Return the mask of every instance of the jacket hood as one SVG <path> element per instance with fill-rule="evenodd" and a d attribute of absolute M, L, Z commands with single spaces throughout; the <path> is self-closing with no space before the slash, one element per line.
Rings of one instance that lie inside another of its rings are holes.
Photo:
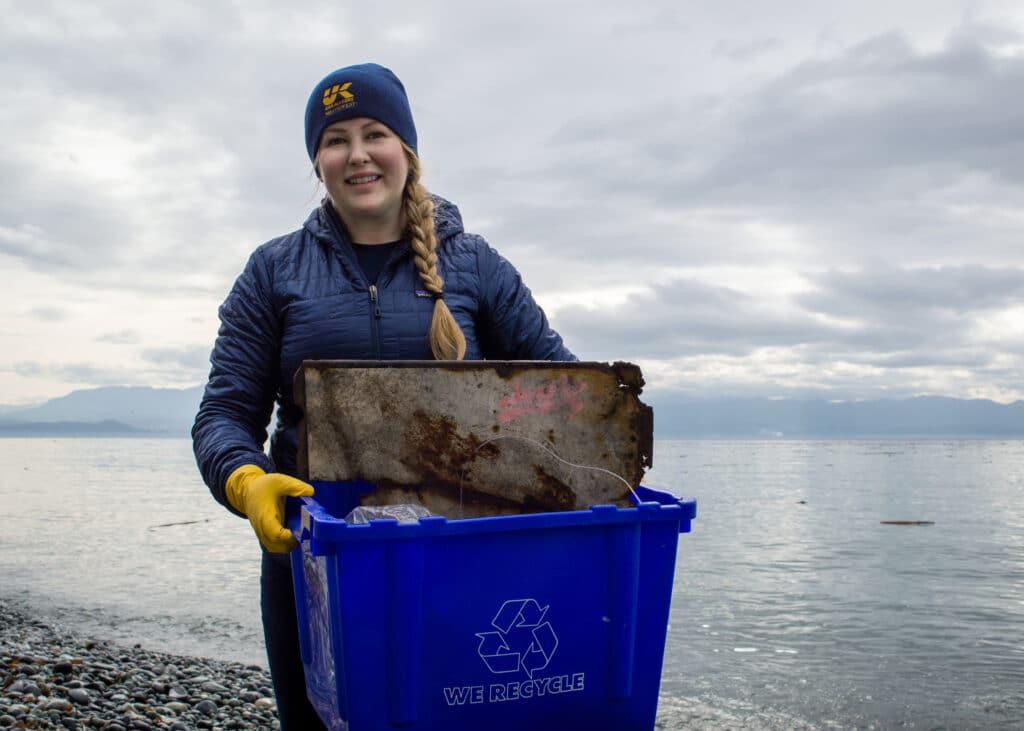
<path fill-rule="evenodd" d="M 435 207 L 434 219 L 438 242 L 441 243 L 464 232 L 464 227 L 460 212 L 455 204 L 437 195 L 431 194 Z M 325 208 L 323 204 L 312 211 L 302 226 L 318 239 L 330 241 L 337 235 Z M 338 232 L 347 240 L 346 231 Z"/>

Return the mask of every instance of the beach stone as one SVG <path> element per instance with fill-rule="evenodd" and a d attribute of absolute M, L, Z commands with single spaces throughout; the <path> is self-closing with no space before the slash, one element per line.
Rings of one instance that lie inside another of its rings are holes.
<path fill-rule="evenodd" d="M 188 698 L 189 694 L 186 690 L 179 686 L 172 686 L 167 693 L 168 697 L 175 700 Z"/>
<path fill-rule="evenodd" d="M 88 692 L 79 688 L 69 690 L 68 695 L 70 700 L 79 705 L 87 705 L 91 703 L 91 698 Z"/>
<path fill-rule="evenodd" d="M 73 664 L 69 661 L 61 661 L 54 664 L 53 669 L 56 673 L 63 674 L 69 674 L 73 672 L 74 668 Z"/>
<path fill-rule="evenodd" d="M 0 726 L 5 728 L 13 726 L 17 721 L 17 719 L 9 715 L 0 715 Z"/>
<path fill-rule="evenodd" d="M 47 710 L 59 710 L 66 711 L 72 709 L 72 705 L 64 698 L 52 698 L 46 702 L 44 708 Z"/>
<path fill-rule="evenodd" d="M 7 713 L 12 716 L 16 719 L 28 713 L 30 709 L 26 706 L 21 704 L 14 704 L 7 709 Z"/>
<path fill-rule="evenodd" d="M 195 705 L 195 710 L 205 715 L 211 715 L 217 712 L 217 705 L 212 700 L 206 699 Z"/>
<path fill-rule="evenodd" d="M 41 695 L 41 690 L 39 686 L 30 680 L 24 679 L 20 679 L 14 682 L 7 690 L 7 692 L 17 693 L 25 695 L 37 696 Z"/>
<path fill-rule="evenodd" d="M 239 696 L 242 700 L 249 703 L 253 703 L 257 700 L 262 697 L 261 694 L 253 691 L 243 691 Z"/>
<path fill-rule="evenodd" d="M 274 708 L 276 704 L 274 699 L 269 697 L 261 697 L 252 703 L 258 708 L 265 709 Z"/>
<path fill-rule="evenodd" d="M 205 692 L 220 694 L 228 693 L 229 689 L 222 684 L 212 681 L 206 681 L 201 686 L 201 690 Z"/>
<path fill-rule="evenodd" d="M 175 713 L 180 714 L 184 713 L 190 710 L 191 706 L 188 704 L 177 701 L 172 701 L 165 704 L 166 708 Z"/>

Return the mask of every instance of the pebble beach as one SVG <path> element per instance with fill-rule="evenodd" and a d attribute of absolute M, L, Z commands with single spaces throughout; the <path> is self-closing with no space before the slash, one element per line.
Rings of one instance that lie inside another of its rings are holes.
<path fill-rule="evenodd" d="M 0 729 L 108 729 L 112 731 L 171 729 L 178 731 L 197 729 L 277 729 L 276 711 L 269 675 L 262 667 L 200 658 L 178 656 L 77 636 L 52 624 L 32 618 L 0 598 Z"/>

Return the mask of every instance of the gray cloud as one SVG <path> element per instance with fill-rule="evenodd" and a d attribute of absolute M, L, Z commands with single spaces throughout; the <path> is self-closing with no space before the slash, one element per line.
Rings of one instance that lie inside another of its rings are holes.
<path fill-rule="evenodd" d="M 142 342 L 142 334 L 135 330 L 127 329 L 122 331 L 102 333 L 95 338 L 95 342 L 108 343 L 118 345 L 136 345 Z"/>
<path fill-rule="evenodd" d="M 759 38 L 751 40 L 741 40 L 721 39 L 715 42 L 712 48 L 712 53 L 730 60 L 746 62 L 753 61 L 771 52 L 780 49 L 784 44 L 779 38 Z"/>
<path fill-rule="evenodd" d="M 744 356 L 758 348 L 777 346 L 797 346 L 805 343 L 826 341 L 834 337 L 835 329 L 819 324 L 806 314 L 790 308 L 777 312 L 766 311 L 758 299 L 737 290 L 709 285 L 693 280 L 678 280 L 653 287 L 649 293 L 629 296 L 625 304 L 612 308 L 589 309 L 581 307 L 567 307 L 558 312 L 556 323 L 561 333 L 581 350 L 597 354 L 589 357 L 613 358 L 616 351 L 628 352 L 635 358 L 654 359 L 697 354 Z"/>
<path fill-rule="evenodd" d="M 69 318 L 69 313 L 65 308 L 53 306 L 40 306 L 31 308 L 27 314 L 31 318 L 41 322 L 61 322 Z"/>
<path fill-rule="evenodd" d="M 912 263 L 962 261 L 986 254 L 1020 263 L 1019 224 L 1005 214 L 1024 203 L 1024 56 L 1003 54 L 987 27 L 965 26 L 936 51 L 917 51 L 902 34 L 892 33 L 858 44 L 832 57 L 807 60 L 765 84 L 730 95 L 648 99 L 625 120 L 616 112 L 563 123 L 547 145 L 551 155 L 530 157 L 534 164 L 503 184 L 503 189 L 530 190 L 530 180 L 541 180 L 556 193 L 526 208 L 529 214 L 500 227 L 498 238 L 547 240 L 555 250 L 584 248 L 607 260 L 644 267 L 644 259 L 663 261 L 664 249 L 675 246 L 678 258 L 702 263 L 711 260 L 779 260 L 780 254 L 805 260 L 827 254 L 842 262 L 862 264 L 885 256 Z M 793 227 L 801 238 L 798 249 L 782 252 L 751 241 L 736 245 L 708 238 L 699 222 L 711 215 L 720 221 L 772 222 Z M 551 225 L 552 218 L 588 224 L 585 239 L 573 225 Z M 620 229 L 633 231 L 627 246 Z"/>
<path fill-rule="evenodd" d="M 193 373 L 198 373 L 201 378 L 209 372 L 209 358 L 212 347 L 196 346 L 194 347 L 172 348 L 151 348 L 143 350 L 141 355 L 145 360 L 163 367 L 179 367 Z"/>
<path fill-rule="evenodd" d="M 911 270 L 877 268 L 856 272 L 830 271 L 808 277 L 818 290 L 796 298 L 804 307 L 821 313 L 846 317 L 869 313 L 877 317 L 905 316 L 910 313 L 952 313 L 963 315 L 1024 304 L 1024 268 L 998 269 L 976 266 L 924 268 Z"/>
<path fill-rule="evenodd" d="M 872 390 L 907 382 L 918 383 L 926 379 L 916 374 L 927 369 L 971 372 L 989 384 L 1015 389 L 1022 370 L 1006 366 L 1007 358 L 1020 362 L 1021 341 L 994 342 L 978 334 L 976 318 L 1024 304 L 1024 269 L 1003 270 L 977 267 L 932 269 L 810 273 L 805 279 L 813 289 L 767 309 L 761 299 L 740 291 L 683 280 L 652 288 L 648 294 L 632 296 L 621 306 L 592 309 L 572 307 L 559 311 L 555 324 L 584 358 L 609 359 L 625 357 L 635 360 L 681 359 L 691 371 L 701 367 L 701 360 L 720 358 L 732 364 L 737 359 L 765 357 L 773 361 L 788 361 L 803 378 L 823 379 L 853 395 L 855 381 L 862 379 L 860 395 Z M 782 377 L 766 369 L 755 380 L 760 388 L 781 386 Z M 746 393 L 752 385 L 732 382 L 727 387 L 734 393 Z M 856 377 L 842 372 L 855 369 Z"/>

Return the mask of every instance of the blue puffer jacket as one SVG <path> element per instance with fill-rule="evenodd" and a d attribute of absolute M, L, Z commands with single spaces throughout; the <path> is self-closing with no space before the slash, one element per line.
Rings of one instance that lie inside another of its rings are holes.
<path fill-rule="evenodd" d="M 242 464 L 256 464 L 265 470 L 296 474 L 296 425 L 301 415 L 293 400 L 293 376 L 304 359 L 433 359 L 427 339 L 434 303 L 417 276 L 409 243 L 398 244 L 373 287 L 367 282 L 345 233 L 323 206 L 313 211 L 300 230 L 268 242 L 254 252 L 219 311 L 221 324 L 211 359 L 211 373 L 192 432 L 195 454 L 201 473 L 217 500 L 229 507 L 223 490 L 227 477 Z M 439 247 L 439 272 L 444 280 L 445 300 L 467 339 L 466 359 L 575 360 L 532 297 L 517 271 L 479 236 L 465 233 L 457 207 L 438 197 L 435 216 Z M 278 404 L 278 426 L 271 439 L 270 459 L 262 452 L 275 400 Z"/>

